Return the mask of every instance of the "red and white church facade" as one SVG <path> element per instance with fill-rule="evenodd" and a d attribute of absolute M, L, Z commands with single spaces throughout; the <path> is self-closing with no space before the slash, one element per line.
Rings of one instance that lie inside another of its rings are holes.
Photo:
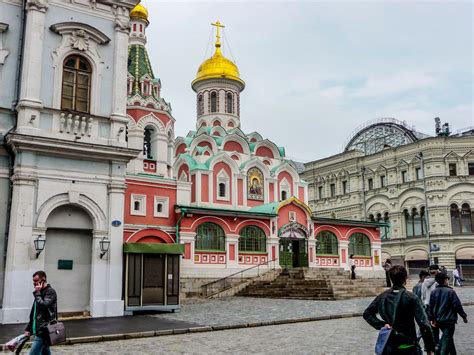
<path fill-rule="evenodd" d="M 282 267 L 327 267 L 348 268 L 348 256 L 353 253 L 359 272 L 381 271 L 381 242 L 378 224 L 369 222 L 314 218 L 308 204 L 308 187 L 285 155 L 285 150 L 256 132 L 246 133 L 242 130 L 240 112 L 241 94 L 245 87 L 236 65 L 221 53 L 220 22 L 215 23 L 217 33 L 214 55 L 202 63 L 192 84 L 192 89 L 196 92 L 197 126 L 185 136 L 175 138 L 173 117 L 170 106 L 161 96 L 161 82 L 154 74 L 145 46 L 148 15 L 140 4 L 131 13 L 131 30 L 129 50 L 127 111 L 129 118 L 127 138 L 130 147 L 144 149 L 140 156 L 128 164 L 126 181 L 127 185 L 124 214 L 124 250 L 145 250 L 149 248 L 181 255 L 179 263 L 181 278 L 219 278 L 258 264 L 278 265 Z M 125 271 L 130 274 L 129 264 Z"/>

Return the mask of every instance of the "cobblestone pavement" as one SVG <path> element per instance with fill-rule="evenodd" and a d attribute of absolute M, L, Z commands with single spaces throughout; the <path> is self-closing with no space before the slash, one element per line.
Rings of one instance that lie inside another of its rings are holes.
<path fill-rule="evenodd" d="M 280 354 L 372 354 L 377 332 L 372 328 L 360 317 L 330 320 L 323 321 L 231 330 L 136 339 L 58 347 L 54 347 L 54 353 L 61 354 L 65 353 L 110 354 L 156 354 L 160 353 L 183 354 L 216 354 L 221 353 L 242 354 L 246 353 L 261 354 L 267 353 Z M 474 351 L 474 342 L 471 337 L 474 332 L 474 306 L 469 306 L 465 308 L 471 323 L 467 324 L 458 324 L 455 335 L 455 342 L 459 354 L 472 355 Z"/>
<path fill-rule="evenodd" d="M 373 299 L 373 297 L 334 301 L 322 301 L 256 298 L 238 297 L 230 297 L 221 299 L 200 301 L 182 305 L 180 313 L 168 314 L 160 314 L 154 316 L 172 320 L 178 320 L 195 323 L 208 326 L 242 324 L 257 322 L 332 315 L 361 312 L 363 312 L 368 305 Z M 474 287 L 467 287 L 463 288 L 455 288 L 462 302 L 474 302 Z"/>

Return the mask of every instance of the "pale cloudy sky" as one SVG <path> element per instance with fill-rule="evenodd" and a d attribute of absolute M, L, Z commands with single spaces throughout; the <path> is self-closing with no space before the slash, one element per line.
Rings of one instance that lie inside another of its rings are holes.
<path fill-rule="evenodd" d="M 310 161 L 341 152 L 348 137 L 364 122 L 381 117 L 394 117 L 416 127 L 419 131 L 429 134 L 434 132 L 434 117 L 439 116 L 443 122 L 448 121 L 454 130 L 474 125 L 473 2 L 469 1 L 251 1 L 232 2 L 176 1 L 146 0 L 151 23 L 148 29 L 148 49 L 156 75 L 162 80 L 162 96 L 172 104 L 177 135 L 184 135 L 195 126 L 195 95 L 190 86 L 200 63 L 212 54 L 212 43 L 208 45 L 211 32 L 210 23 L 218 19 L 225 24 L 224 55 L 235 59 L 246 87 L 241 96 L 241 121 L 244 132 L 258 131 L 265 137 L 286 148 L 287 156 L 300 161 Z"/>

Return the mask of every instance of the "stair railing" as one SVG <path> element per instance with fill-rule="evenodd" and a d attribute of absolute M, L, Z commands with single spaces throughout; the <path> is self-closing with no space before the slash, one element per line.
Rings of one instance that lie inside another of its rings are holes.
<path fill-rule="evenodd" d="M 205 284 L 201 286 L 203 296 L 207 297 L 209 295 L 209 291 L 210 287 L 214 288 L 218 288 L 218 291 L 214 291 L 213 293 L 221 292 L 231 287 L 233 283 L 228 279 L 234 278 L 238 278 L 237 275 L 239 275 L 242 283 L 244 279 L 244 273 L 250 270 L 257 268 L 257 273 L 256 277 L 260 277 L 260 266 L 266 265 L 268 267 L 270 263 L 274 263 L 270 270 L 276 270 L 275 262 L 279 259 L 275 258 L 276 259 L 269 260 L 263 263 L 258 264 L 248 268 L 219 279 Z M 218 286 L 223 285 L 220 287 Z"/>

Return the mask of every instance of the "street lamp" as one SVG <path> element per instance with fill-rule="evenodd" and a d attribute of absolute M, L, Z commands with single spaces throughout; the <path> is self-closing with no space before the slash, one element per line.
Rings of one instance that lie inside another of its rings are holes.
<path fill-rule="evenodd" d="M 44 249 L 46 241 L 45 237 L 41 235 L 37 235 L 39 236 L 34 240 L 34 245 L 36 252 L 36 258 L 38 258 L 41 253 Z"/>
<path fill-rule="evenodd" d="M 99 241 L 100 251 L 101 251 L 100 258 L 102 259 L 105 254 L 109 251 L 110 244 L 110 240 L 106 237 L 104 237 Z"/>
<path fill-rule="evenodd" d="M 429 265 L 430 264 L 432 264 L 432 251 L 430 237 L 430 226 L 429 217 L 428 202 L 426 188 L 426 182 L 424 164 L 424 157 L 422 152 L 420 152 L 415 156 L 420 160 L 421 166 L 422 180 L 425 206 L 425 210 L 427 229 L 428 252 Z"/>

